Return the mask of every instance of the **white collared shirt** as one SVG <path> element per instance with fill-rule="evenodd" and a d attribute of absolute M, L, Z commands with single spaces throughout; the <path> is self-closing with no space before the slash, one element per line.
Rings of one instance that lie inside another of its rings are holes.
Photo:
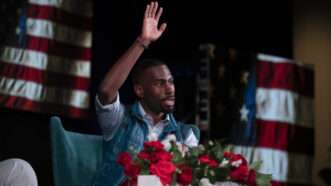
<path fill-rule="evenodd" d="M 168 125 L 169 119 L 169 115 L 167 114 L 164 119 L 155 124 L 153 124 L 153 118 L 145 112 L 144 108 L 143 107 L 140 102 L 138 102 L 138 106 L 140 114 L 143 116 L 143 120 L 147 123 L 148 127 L 149 134 L 148 135 L 148 140 L 150 141 L 157 140 L 159 136 L 162 132 L 165 126 Z"/>
<path fill-rule="evenodd" d="M 102 129 L 103 134 L 105 141 L 111 140 L 114 135 L 124 116 L 125 107 L 120 103 L 119 94 L 117 94 L 116 99 L 113 103 L 106 105 L 102 105 L 97 95 L 95 103 L 96 108 L 98 121 Z M 149 140 L 157 140 L 159 136 L 162 132 L 164 128 L 169 122 L 169 115 L 166 115 L 165 119 L 164 119 L 157 123 L 153 125 L 153 120 L 151 116 L 147 114 L 142 106 L 139 101 L 139 111 L 142 116 L 144 120 L 148 125 L 149 132 L 148 137 Z M 195 136 L 192 130 L 191 130 L 188 136 L 184 141 L 184 144 L 190 147 L 198 146 L 198 140 Z"/>

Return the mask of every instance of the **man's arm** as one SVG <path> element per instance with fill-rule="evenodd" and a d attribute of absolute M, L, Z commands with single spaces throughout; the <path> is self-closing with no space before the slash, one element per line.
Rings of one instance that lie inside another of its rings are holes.
<path fill-rule="evenodd" d="M 111 68 L 106 75 L 99 88 L 99 97 L 102 104 L 109 104 L 114 102 L 115 98 L 119 89 L 123 84 L 127 78 L 132 68 L 139 58 L 143 52 L 146 46 L 147 46 L 152 42 L 157 40 L 162 34 L 166 28 L 166 24 L 164 23 L 158 28 L 159 19 L 161 16 L 163 10 L 162 7 L 158 8 L 158 2 L 152 2 L 146 6 L 141 34 L 137 38 L 127 51 L 119 58 Z"/>

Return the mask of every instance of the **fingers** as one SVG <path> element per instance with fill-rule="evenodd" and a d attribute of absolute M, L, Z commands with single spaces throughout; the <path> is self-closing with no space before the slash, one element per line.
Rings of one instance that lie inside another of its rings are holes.
<path fill-rule="evenodd" d="M 158 2 L 152 2 L 146 6 L 145 15 L 143 16 L 148 17 L 154 18 L 158 20 L 159 19 L 161 15 L 163 10 L 161 6 L 159 10 L 158 9 Z"/>
<path fill-rule="evenodd" d="M 150 5 L 147 5 L 145 10 L 144 17 L 149 17 L 150 7 Z"/>
<path fill-rule="evenodd" d="M 156 11 L 157 13 L 158 6 L 158 2 L 152 2 L 152 8 L 151 13 L 151 17 L 155 17 Z"/>
<path fill-rule="evenodd" d="M 162 14 L 163 10 L 163 9 L 161 6 L 157 13 L 156 18 L 156 19 L 158 22 Z"/>
<path fill-rule="evenodd" d="M 162 32 L 164 32 L 167 26 L 166 22 L 165 24 L 164 22 L 160 27 L 159 31 Z"/>

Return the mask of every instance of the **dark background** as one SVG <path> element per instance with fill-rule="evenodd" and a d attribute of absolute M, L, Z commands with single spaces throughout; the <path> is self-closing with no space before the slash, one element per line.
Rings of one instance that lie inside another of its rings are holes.
<path fill-rule="evenodd" d="M 213 1 L 209 0 L 185 1 L 167 1 L 163 0 L 159 3 L 164 7 L 164 13 L 161 22 L 166 21 L 168 25 L 167 30 L 157 42 L 152 44 L 142 57 L 157 57 L 168 63 L 174 71 L 177 87 L 177 99 L 190 100 L 188 105 L 178 102 L 176 115 L 181 119 L 191 122 L 192 112 L 184 113 L 194 102 L 194 92 L 188 92 L 187 87 L 180 86 L 191 81 L 190 91 L 195 89 L 191 80 L 194 76 L 199 44 L 209 42 L 225 47 L 231 47 L 246 51 L 267 53 L 292 58 L 292 8 L 291 1 L 282 0 L 266 1 Z M 92 68 L 91 101 L 90 117 L 86 120 L 78 120 L 62 117 L 66 129 L 79 132 L 99 134 L 100 130 L 96 122 L 93 102 L 97 87 L 110 66 L 130 45 L 140 32 L 141 23 L 145 5 L 150 1 L 125 0 L 127 1 L 95 1 L 94 5 L 93 32 L 93 51 Z M 39 185 L 44 186 L 52 185 L 52 172 L 50 142 L 48 125 L 50 114 L 43 114 L 17 111 L 4 108 L 0 108 L 0 160 L 8 158 L 22 158 L 31 163 L 37 173 Z M 131 103 L 130 83 L 126 83 L 121 90 L 122 101 Z"/>

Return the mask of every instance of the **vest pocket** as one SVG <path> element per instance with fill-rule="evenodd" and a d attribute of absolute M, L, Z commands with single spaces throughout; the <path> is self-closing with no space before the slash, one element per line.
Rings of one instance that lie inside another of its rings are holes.
<path fill-rule="evenodd" d="M 142 150 L 145 136 L 144 137 L 144 133 L 142 129 L 142 128 L 139 127 L 139 125 L 135 125 L 137 126 L 133 127 L 132 131 L 128 139 L 128 151 L 134 154 L 136 154 L 140 152 Z"/>

